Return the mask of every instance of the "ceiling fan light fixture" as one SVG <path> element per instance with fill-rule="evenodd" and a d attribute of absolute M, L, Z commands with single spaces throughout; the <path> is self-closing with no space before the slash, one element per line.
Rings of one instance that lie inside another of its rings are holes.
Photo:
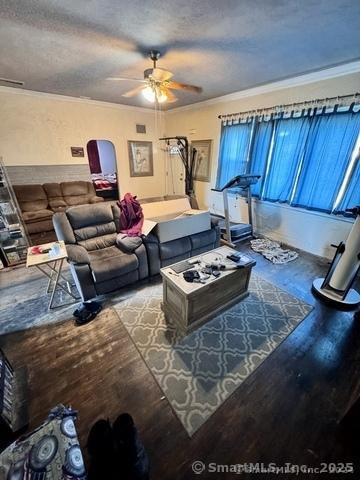
<path fill-rule="evenodd" d="M 145 99 L 153 104 L 156 100 L 158 103 L 163 103 L 167 101 L 167 97 L 166 92 L 162 89 L 158 87 L 150 86 L 151 85 L 148 86 L 142 90 L 142 93 Z"/>
<path fill-rule="evenodd" d="M 155 92 L 151 86 L 147 86 L 146 88 L 142 90 L 142 93 L 145 99 L 150 102 L 153 103 L 154 103 L 156 99 L 156 95 Z"/>
<path fill-rule="evenodd" d="M 144 85 L 131 89 L 121 95 L 127 98 L 131 98 L 136 96 L 141 93 L 146 100 L 151 103 L 161 104 L 166 102 L 173 103 L 177 101 L 178 99 L 172 90 L 181 90 L 187 92 L 198 93 L 198 94 L 202 92 L 202 88 L 193 85 L 181 83 L 172 80 L 173 73 L 162 68 L 157 67 L 157 61 L 160 56 L 160 51 L 153 50 L 149 52 L 149 57 L 153 62 L 153 67 L 145 69 L 143 79 L 138 78 L 134 79 L 122 77 L 110 77 L 109 80 L 119 80 L 134 81 L 142 83 Z"/>
<path fill-rule="evenodd" d="M 158 88 L 154 91 L 156 91 L 156 96 L 157 100 L 159 103 L 163 103 L 167 101 L 167 96 L 165 91 L 160 88 Z"/>

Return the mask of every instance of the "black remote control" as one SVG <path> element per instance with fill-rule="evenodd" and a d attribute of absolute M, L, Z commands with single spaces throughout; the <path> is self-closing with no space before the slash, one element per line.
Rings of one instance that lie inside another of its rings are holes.
<path fill-rule="evenodd" d="M 226 256 L 228 257 L 227 258 L 237 263 L 240 259 L 240 256 L 239 255 L 231 254 Z"/>

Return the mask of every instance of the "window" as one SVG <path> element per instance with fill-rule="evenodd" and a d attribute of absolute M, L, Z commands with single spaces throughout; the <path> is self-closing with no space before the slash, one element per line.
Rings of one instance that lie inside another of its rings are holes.
<path fill-rule="evenodd" d="M 250 173 L 255 174 L 261 174 L 258 172 L 261 172 L 262 177 L 256 184 L 252 186 L 252 192 L 253 196 L 258 197 L 260 196 L 260 193 L 264 184 L 264 177 L 263 172 L 265 172 L 267 159 L 269 155 L 271 140 L 273 135 L 274 123 L 273 121 L 265 121 L 258 124 L 256 128 L 254 140 L 254 144 L 252 154 L 252 160 L 250 166 Z"/>
<path fill-rule="evenodd" d="M 304 153 L 306 141 L 309 130 L 309 118 L 305 117 L 296 119 L 283 119 L 275 122 L 273 140 L 270 154 L 268 159 L 267 172 L 265 172 L 263 183 L 262 197 L 266 200 L 284 202 L 290 202 L 292 193 L 297 175 L 298 166 Z"/>
<path fill-rule="evenodd" d="M 310 132 L 298 183 L 292 203 L 293 205 L 328 212 L 332 211 L 351 159 L 352 152 L 355 146 L 360 129 L 360 115 L 352 113 L 326 114 L 315 118 Z"/>
<path fill-rule="evenodd" d="M 344 213 L 347 208 L 352 208 L 356 206 L 360 205 L 360 133 L 359 133 L 356 145 L 353 151 L 352 157 L 347 171 L 345 177 L 343 184 L 338 197 L 335 203 L 335 213 Z"/>
<path fill-rule="evenodd" d="M 222 127 L 222 131 L 220 143 L 219 163 L 217 181 L 217 188 L 220 188 L 228 182 L 232 178 L 237 175 L 245 173 L 250 139 L 251 127 L 251 123 L 246 123 L 242 124 L 228 125 Z"/>
<path fill-rule="evenodd" d="M 360 204 L 360 161 L 359 157 L 360 145 L 360 106 L 352 107 L 306 111 L 301 114 L 278 118 L 254 119 L 254 129 L 249 123 L 222 127 L 217 187 L 221 186 L 234 176 L 248 171 L 263 176 L 252 189 L 253 195 L 262 199 L 274 202 L 285 202 L 293 206 L 331 213 L 343 213 L 345 209 Z"/>

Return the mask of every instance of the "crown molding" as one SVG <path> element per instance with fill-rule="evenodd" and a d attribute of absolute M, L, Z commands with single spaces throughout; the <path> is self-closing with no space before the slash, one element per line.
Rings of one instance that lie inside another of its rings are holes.
<path fill-rule="evenodd" d="M 296 76 L 250 88 L 222 96 L 180 107 L 171 108 L 166 111 L 167 114 L 175 113 L 209 106 L 225 102 L 233 101 L 248 97 L 254 96 L 292 87 L 296 87 L 320 81 L 334 78 L 360 72 L 360 59 L 352 62 L 331 67 Z"/>
<path fill-rule="evenodd" d="M 301 86 L 323 80 L 325 80 L 360 72 L 360 60 L 356 60 L 351 62 L 323 69 L 265 84 L 221 96 L 179 107 L 169 108 L 158 112 L 164 114 L 168 114 L 191 110 L 218 104 L 224 102 L 229 102 L 245 98 L 288 88 Z M 148 114 L 154 112 L 155 109 L 115 103 L 50 93 L 35 91 L 19 88 L 0 86 L 0 93 L 8 93 L 18 95 L 24 95 L 39 98 L 46 98 L 59 101 L 79 103 L 115 109 L 135 111 Z"/>
<path fill-rule="evenodd" d="M 23 95 L 32 97 L 49 99 L 66 102 L 79 103 L 115 109 L 136 111 L 140 113 L 145 113 L 150 114 L 154 113 L 154 109 L 114 103 L 96 100 L 85 98 L 73 97 L 64 95 L 42 92 L 23 89 L 19 88 L 0 86 L 0 93 L 8 93 L 16 95 Z M 164 111 L 157 111 L 160 113 L 164 113 Z"/>

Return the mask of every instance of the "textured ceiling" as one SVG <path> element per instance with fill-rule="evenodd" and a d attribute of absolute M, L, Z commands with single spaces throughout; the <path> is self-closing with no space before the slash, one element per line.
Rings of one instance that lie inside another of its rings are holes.
<path fill-rule="evenodd" d="M 202 95 L 180 92 L 178 101 L 171 108 L 223 95 L 273 81 L 352 61 L 360 57 L 360 0 L 161 0 L 0 0 L 0 77 L 23 81 L 26 89 L 78 97 L 83 96 L 98 100 L 141 106 L 150 106 L 141 96 L 127 100 L 121 94 L 137 85 L 132 82 L 111 82 L 105 79 L 110 76 L 142 77 L 144 69 L 151 66 L 145 55 L 151 48 L 158 48 L 163 55 L 158 66 L 172 70 L 175 80 L 203 86 Z"/>

